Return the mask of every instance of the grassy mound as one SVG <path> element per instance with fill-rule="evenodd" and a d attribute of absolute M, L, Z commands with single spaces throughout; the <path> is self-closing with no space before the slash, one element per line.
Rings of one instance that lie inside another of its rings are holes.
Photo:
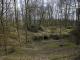
<path fill-rule="evenodd" d="M 39 26 L 33 25 L 27 28 L 28 30 L 29 31 L 34 32 L 43 31 L 44 30 L 42 26 Z"/>

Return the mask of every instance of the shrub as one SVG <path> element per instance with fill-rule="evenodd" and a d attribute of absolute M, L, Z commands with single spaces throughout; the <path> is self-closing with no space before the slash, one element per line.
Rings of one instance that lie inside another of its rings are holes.
<path fill-rule="evenodd" d="M 62 38 L 58 35 L 56 34 L 51 34 L 50 37 L 52 39 L 58 40 Z"/>
<path fill-rule="evenodd" d="M 73 26 L 69 26 L 65 28 L 70 29 L 73 28 L 71 27 Z"/>
<path fill-rule="evenodd" d="M 44 40 L 48 40 L 49 38 L 49 36 L 45 35 L 44 36 Z"/>
<path fill-rule="evenodd" d="M 34 26 L 31 26 L 27 28 L 28 30 L 29 31 L 34 32 L 43 31 L 43 27 L 39 26 L 38 26 L 32 25 Z"/>
<path fill-rule="evenodd" d="M 63 44 L 58 45 L 61 47 L 66 46 Z"/>
<path fill-rule="evenodd" d="M 43 40 L 43 36 L 33 36 L 32 40 L 33 38 L 33 41 L 42 41 Z"/>
<path fill-rule="evenodd" d="M 49 35 L 45 34 L 39 34 L 41 35 L 38 34 L 36 35 L 35 35 L 32 37 L 33 41 L 38 41 L 47 40 L 51 39 L 49 37 Z"/>

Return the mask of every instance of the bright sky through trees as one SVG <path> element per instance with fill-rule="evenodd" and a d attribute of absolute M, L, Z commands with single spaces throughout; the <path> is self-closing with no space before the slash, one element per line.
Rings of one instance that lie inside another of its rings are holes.
<path fill-rule="evenodd" d="M 53 11 L 54 15 L 53 14 L 54 18 L 58 15 L 56 14 L 57 12 L 60 13 L 59 12 L 56 10 L 60 8 L 58 8 L 59 6 L 58 7 L 59 0 L 44 0 L 44 5 L 45 7 L 48 3 L 53 7 Z M 18 8 L 21 9 L 20 7 L 21 3 L 19 3 L 25 0 L 17 0 L 18 4 Z M 75 13 L 72 11 L 71 9 L 70 13 Z M 65 9 L 65 5 L 63 8 Z M 75 8 L 74 9 L 76 12 Z M 59 14 L 59 16 L 60 15 L 62 14 Z M 74 4 L 73 3 L 73 5 L 74 5 Z M 76 14 L 74 14 L 74 15 L 75 15 Z M 76 17 L 75 18 L 76 20 Z"/>

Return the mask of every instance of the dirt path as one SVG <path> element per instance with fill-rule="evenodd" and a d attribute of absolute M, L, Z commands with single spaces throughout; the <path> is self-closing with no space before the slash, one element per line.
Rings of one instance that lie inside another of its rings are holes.
<path fill-rule="evenodd" d="M 36 47 L 34 48 L 25 48 L 21 47 L 21 49 L 16 51 L 15 53 L 5 56 L 0 57 L 0 60 L 74 60 L 72 59 L 76 57 L 74 56 L 77 56 L 79 54 L 80 50 L 80 48 L 78 47 L 70 47 L 72 48 L 68 47 L 70 48 L 64 46 L 62 47 L 50 48 L 52 47 L 47 47 L 47 45 L 52 44 L 54 45 L 55 42 L 53 41 L 48 41 L 50 42 L 47 41 L 45 42 L 40 43 L 42 42 L 39 43 L 41 44 L 36 43 L 38 44 L 34 44 L 32 45 Z M 55 43 L 59 43 L 59 41 L 55 41 L 57 42 Z M 45 45 L 44 47 L 42 46 Z M 61 42 L 60 41 L 60 43 L 61 43 Z M 48 48 L 45 48 L 46 47 Z"/>

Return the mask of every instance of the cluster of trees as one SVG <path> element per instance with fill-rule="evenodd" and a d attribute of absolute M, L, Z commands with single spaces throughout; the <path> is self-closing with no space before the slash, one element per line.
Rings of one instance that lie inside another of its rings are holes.
<path fill-rule="evenodd" d="M 45 2 L 45 0 L 4 0 L 0 0 L 0 46 L 5 47 L 4 50 L 7 51 L 6 49 L 7 43 L 8 38 L 9 40 L 9 36 L 8 36 L 12 30 L 14 27 L 14 29 L 16 28 L 15 32 L 17 33 L 18 39 L 16 39 L 20 42 L 21 41 L 20 36 L 20 34 L 21 30 L 25 31 L 25 34 L 26 44 L 28 40 L 27 37 L 27 32 L 28 34 L 27 30 L 33 25 L 37 26 L 38 27 L 42 25 L 44 25 L 44 23 L 48 23 L 45 25 L 47 26 L 47 24 L 50 24 L 52 23 L 53 25 L 52 20 L 54 23 L 55 19 L 57 21 L 63 21 L 63 19 L 65 23 L 64 23 L 66 27 L 68 25 L 68 21 L 71 22 L 69 21 L 74 21 L 74 24 L 72 25 L 75 25 L 76 15 L 76 10 L 77 10 L 76 8 L 78 7 L 78 3 L 77 0 L 56 0 L 58 1 L 54 0 L 46 0 L 48 2 Z M 13 28 L 11 28 L 12 26 Z M 78 19 L 79 21 L 79 18 Z M 50 21 L 52 22 L 49 22 Z M 4 44 L 1 44 L 2 43 Z"/>

